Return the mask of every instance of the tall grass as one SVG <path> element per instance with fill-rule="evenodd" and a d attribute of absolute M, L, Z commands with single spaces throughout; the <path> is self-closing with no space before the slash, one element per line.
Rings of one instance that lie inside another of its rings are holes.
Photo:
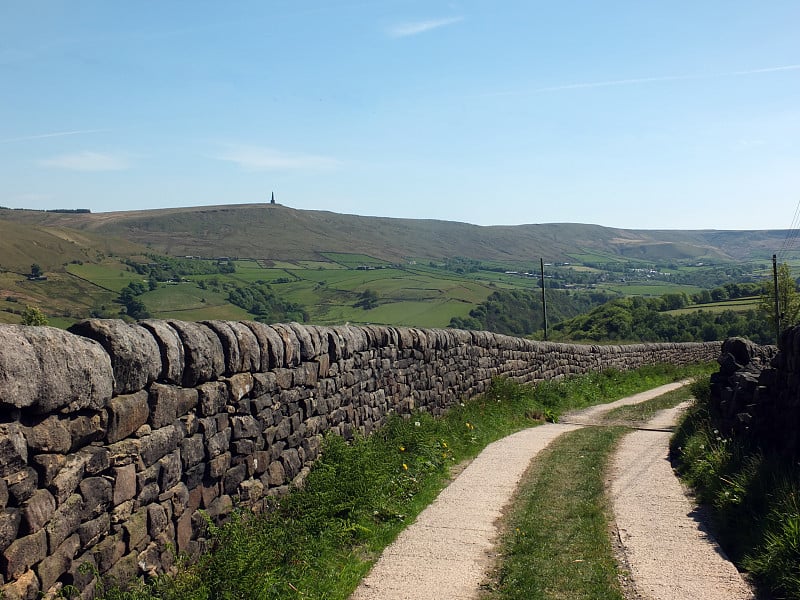
<path fill-rule="evenodd" d="M 695 490 L 698 500 L 710 507 L 716 535 L 722 546 L 739 568 L 750 572 L 761 587 L 783 598 L 800 598 L 800 464 L 775 453 L 766 454 L 757 445 L 742 439 L 722 435 L 717 427 L 707 379 L 694 392 L 699 401 L 686 416 L 672 440 L 671 449 L 679 464 L 679 474 Z"/>
<path fill-rule="evenodd" d="M 349 444 L 334 436 L 326 437 L 322 457 L 307 478 L 304 487 L 273 503 L 271 510 L 257 516 L 240 510 L 222 527 L 209 526 L 212 550 L 193 565 L 184 566 L 173 576 L 160 576 L 125 592 L 111 587 L 104 592 L 106 600 L 183 599 L 187 600 L 308 598 L 321 599 L 347 598 L 382 550 L 433 499 L 448 480 L 450 467 L 477 455 L 488 443 L 526 427 L 537 425 L 563 411 L 612 400 L 693 374 L 698 370 L 663 365 L 625 373 L 613 371 L 529 386 L 498 378 L 485 395 L 452 407 L 442 419 L 420 412 L 408 418 L 392 416 L 384 427 L 367 438 L 358 437 Z"/>

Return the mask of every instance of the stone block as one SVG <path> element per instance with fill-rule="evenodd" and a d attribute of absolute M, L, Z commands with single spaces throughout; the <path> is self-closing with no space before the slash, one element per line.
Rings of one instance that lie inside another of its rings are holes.
<path fill-rule="evenodd" d="M 143 506 L 146 506 L 158 500 L 161 491 L 158 482 L 152 482 L 147 484 L 142 488 L 135 501 L 134 508 L 137 509 Z"/>
<path fill-rule="evenodd" d="M 228 390 L 228 395 L 230 402 L 234 403 L 238 402 L 252 391 L 254 383 L 252 375 L 249 373 L 239 373 L 229 377 L 227 380 Z"/>
<path fill-rule="evenodd" d="M 126 542 L 129 549 L 136 549 L 140 550 L 150 541 L 148 535 L 148 511 L 147 507 L 143 507 L 133 513 L 123 525 L 124 536 L 123 538 Z"/>
<path fill-rule="evenodd" d="M 182 439 L 180 443 L 180 452 L 183 468 L 187 469 L 196 465 L 203 461 L 205 457 L 205 453 L 204 440 L 202 434 L 196 434 L 190 437 Z"/>
<path fill-rule="evenodd" d="M 165 491 L 173 487 L 180 481 L 182 473 L 180 450 L 176 450 L 160 459 L 159 462 L 161 469 L 159 477 L 159 485 L 161 490 Z"/>
<path fill-rule="evenodd" d="M 35 533 L 30 535 L 18 538 L 7 547 L 3 553 L 3 574 L 7 579 L 16 579 L 31 567 L 39 562 L 47 556 L 48 545 L 47 544 L 47 537 L 44 530 L 40 530 Z"/>
<path fill-rule="evenodd" d="M 208 507 L 207 512 L 208 516 L 213 520 L 217 521 L 222 517 L 229 515 L 233 510 L 233 503 L 231 497 L 227 495 L 221 495 L 212 501 L 211 505 Z"/>
<path fill-rule="evenodd" d="M 240 464 L 227 470 L 223 478 L 223 489 L 224 493 L 232 496 L 238 494 L 238 487 L 245 479 L 247 475 L 247 468 L 245 464 Z"/>
<path fill-rule="evenodd" d="M 208 474 L 210 478 L 217 479 L 222 478 L 230 466 L 231 460 L 231 454 L 227 452 L 208 461 Z"/>
<path fill-rule="evenodd" d="M 57 505 L 61 505 L 77 488 L 84 475 L 87 459 L 86 455 L 75 454 L 67 456 L 64 466 L 60 470 L 53 479 L 50 488 L 57 501 Z"/>
<path fill-rule="evenodd" d="M 184 470 L 183 480 L 189 488 L 194 488 L 202 483 L 206 473 L 206 463 L 200 463 Z"/>
<path fill-rule="evenodd" d="M 39 581 L 34 571 L 30 570 L 22 574 L 14 581 L 3 586 L 0 586 L 0 596 L 5 600 L 35 600 L 39 598 L 41 592 Z"/>
<path fill-rule="evenodd" d="M 289 325 L 283 324 L 273 324 L 272 327 L 278 334 L 283 342 L 284 354 L 284 362 L 286 367 L 294 367 L 300 364 L 301 360 L 301 349 L 299 341 L 296 334 Z"/>
<path fill-rule="evenodd" d="M 270 487 L 274 487 L 279 486 L 286 482 L 286 474 L 282 463 L 276 460 L 270 463 L 266 473 L 262 478 L 262 480 L 266 477 L 266 484 Z"/>
<path fill-rule="evenodd" d="M 313 362 L 307 362 L 303 363 L 296 368 L 294 374 L 294 379 L 295 385 L 311 388 L 316 387 L 319 376 L 319 363 L 315 361 Z"/>
<path fill-rule="evenodd" d="M 122 538 L 122 533 L 116 533 L 116 534 L 106 537 L 93 547 L 91 554 L 101 575 L 105 573 L 125 554 L 127 548 L 125 543 Z"/>
<path fill-rule="evenodd" d="M 194 531 L 192 520 L 192 513 L 186 510 L 176 522 L 176 542 L 179 553 L 182 553 L 188 552 Z"/>
<path fill-rule="evenodd" d="M 106 436 L 107 414 L 104 410 L 103 412 L 84 413 L 71 418 L 69 422 L 70 434 L 72 439 L 71 446 L 73 450 L 83 447 L 93 442 L 101 440 Z"/>
<path fill-rule="evenodd" d="M 0 325 L 0 373 L 4 373 L 0 380 L 0 406 L 7 405 L 19 408 L 28 408 L 39 414 L 55 412 L 63 407 L 74 411 L 85 407 L 100 409 L 111 396 L 113 385 L 113 374 L 109 357 L 99 344 L 52 327 L 31 327 L 16 325 Z"/>
<path fill-rule="evenodd" d="M 299 350 L 301 361 L 311 361 L 317 354 L 317 350 L 314 344 L 312 335 L 308 328 L 296 322 L 292 322 L 284 326 L 289 328 L 294 334 L 297 339 L 299 346 Z"/>
<path fill-rule="evenodd" d="M 266 372 L 272 369 L 286 366 L 285 357 L 282 339 L 277 332 L 271 327 L 260 322 L 240 322 L 253 332 L 257 339 L 261 355 L 261 367 L 258 371 Z"/>
<path fill-rule="evenodd" d="M 232 431 L 228 428 L 210 437 L 206 443 L 206 449 L 208 458 L 213 458 L 225 452 L 227 452 L 230 446 L 230 442 Z"/>
<path fill-rule="evenodd" d="M 110 513 L 103 513 L 95 518 L 82 523 L 77 527 L 77 535 L 80 541 L 80 545 L 82 549 L 87 549 L 96 543 L 96 542 L 111 531 L 111 518 Z"/>
<path fill-rule="evenodd" d="M 4 478 L 11 499 L 15 505 L 19 506 L 29 499 L 36 489 L 38 484 L 38 474 L 32 467 L 25 467 L 16 473 L 15 473 Z"/>
<path fill-rule="evenodd" d="M 300 471 L 302 467 L 302 463 L 299 457 L 297 450 L 293 448 L 289 448 L 281 453 L 280 460 L 284 468 L 285 473 L 289 479 L 293 479 Z"/>
<path fill-rule="evenodd" d="M 252 503 L 260 499 L 264 493 L 264 485 L 258 480 L 254 480 L 250 479 L 242 482 L 239 487 L 240 496 L 240 500 L 246 503 Z"/>
<path fill-rule="evenodd" d="M 133 394 L 117 396 L 108 402 L 108 418 L 107 441 L 112 444 L 128 437 L 148 421 L 149 414 L 148 395 L 147 391 L 143 390 Z"/>
<path fill-rule="evenodd" d="M 85 471 L 85 475 L 94 475 L 106 471 L 110 466 L 110 453 L 107 448 L 95 446 L 88 446 L 77 452 L 86 458 Z"/>
<path fill-rule="evenodd" d="M 107 577 L 111 580 L 117 582 L 124 582 L 131 583 L 135 581 L 139 573 L 138 556 L 140 548 L 121 556 L 118 561 L 111 566 L 107 573 Z"/>
<path fill-rule="evenodd" d="M 163 506 L 156 504 L 152 504 L 147 507 L 148 515 L 148 534 L 152 539 L 156 539 L 159 534 L 167 529 L 169 522 L 167 514 Z"/>
<path fill-rule="evenodd" d="M 78 494 L 72 494 L 58 507 L 43 531 L 47 531 L 47 538 L 50 550 L 53 550 L 63 543 L 66 539 L 76 531 L 81 522 L 83 511 L 83 498 Z"/>
<path fill-rule="evenodd" d="M 241 372 L 243 370 L 240 350 L 237 337 L 227 322 L 218 320 L 210 320 L 208 321 L 202 321 L 202 324 L 207 326 L 218 336 L 223 348 L 225 363 L 225 375 L 230 375 Z"/>
<path fill-rule="evenodd" d="M 53 515 L 56 509 L 56 501 L 50 492 L 44 489 L 38 489 L 32 495 L 24 504 L 21 509 L 23 520 L 23 531 L 26 533 L 36 533 L 44 527 Z"/>
<path fill-rule="evenodd" d="M 149 396 L 150 414 L 148 421 L 152 428 L 157 429 L 173 423 L 177 418 L 186 414 L 198 404 L 198 391 L 192 388 L 183 388 L 155 383 L 150 386 Z"/>
<path fill-rule="evenodd" d="M 135 497 L 137 486 L 136 469 L 134 464 L 130 464 L 113 468 L 114 478 L 112 502 L 115 507 Z"/>
<path fill-rule="evenodd" d="M 185 361 L 182 384 L 185 387 L 194 387 L 199 384 L 221 376 L 225 370 L 225 363 L 224 350 L 218 336 L 206 326 L 201 324 L 178 321 L 168 321 L 169 325 L 176 330 L 183 344 Z"/>
<path fill-rule="evenodd" d="M 161 355 L 162 370 L 158 380 L 180 385 L 183 379 L 185 356 L 183 343 L 176 330 L 171 327 L 167 322 L 156 320 L 145 320 L 138 323 L 150 331 L 159 347 Z"/>
<path fill-rule="evenodd" d="M 21 470 L 27 465 L 28 457 L 28 447 L 23 432 L 23 428 L 17 423 L 4 423 L 0 425 L 0 478 L 4 478 L 13 474 Z"/>
<path fill-rule="evenodd" d="M 25 435 L 28 447 L 35 452 L 40 453 L 50 452 L 65 454 L 70 451 L 72 444 L 68 421 L 55 415 L 51 415 L 35 425 L 25 429 Z"/>
<path fill-rule="evenodd" d="M 273 372 L 261 372 L 259 373 L 253 373 L 253 391 L 252 389 L 253 396 L 257 398 L 263 396 L 268 395 L 278 389 L 276 377 Z"/>
<path fill-rule="evenodd" d="M 237 339 L 241 358 L 241 365 L 242 371 L 248 372 L 257 372 L 262 370 L 262 365 L 261 348 L 258 340 L 252 330 L 242 323 L 230 321 L 226 323 L 230 327 Z"/>
<path fill-rule="evenodd" d="M 228 389 L 224 382 L 219 381 L 206 383 L 198 387 L 198 405 L 201 415 L 205 417 L 214 416 L 223 410 L 229 400 Z"/>
<path fill-rule="evenodd" d="M 8 489 L 7 485 L 4 479 L 0 478 L 0 511 L 4 509 L 7 506 L 9 498 Z"/>
<path fill-rule="evenodd" d="M 77 535 L 72 535 L 53 552 L 39 563 L 35 570 L 39 577 L 42 591 L 49 590 L 63 574 L 69 571 L 73 559 L 80 548 L 80 542 Z"/>
<path fill-rule="evenodd" d="M 0 513 L 0 552 L 4 551 L 15 539 L 17 539 L 22 517 L 20 510 L 16 508 L 5 508 Z"/>
<path fill-rule="evenodd" d="M 118 319 L 91 319 L 73 325 L 68 331 L 94 340 L 101 344 L 110 357 L 114 375 L 114 394 L 126 394 L 141 390 L 160 376 L 162 369 L 160 348 L 150 331 L 136 324 L 128 324 Z"/>
<path fill-rule="evenodd" d="M 112 482 L 108 478 L 95 476 L 86 478 L 82 480 L 78 487 L 80 493 L 84 501 L 84 509 L 83 520 L 91 519 L 96 517 L 102 513 L 106 512 L 112 501 L 114 494 Z"/>
<path fill-rule="evenodd" d="M 292 369 L 284 368 L 275 368 L 273 371 L 278 389 L 283 390 L 287 390 L 292 389 L 294 382 L 294 372 Z"/>
<path fill-rule="evenodd" d="M 262 432 L 262 427 L 259 421 L 253 417 L 248 415 L 241 416 L 237 415 L 232 418 L 232 424 L 233 430 L 232 439 L 236 440 L 244 438 L 256 438 L 260 436 Z"/>
<path fill-rule="evenodd" d="M 141 446 L 140 455 L 145 466 L 150 466 L 167 454 L 172 452 L 177 448 L 182 436 L 179 430 L 173 424 L 156 430 L 152 434 L 141 439 Z"/>

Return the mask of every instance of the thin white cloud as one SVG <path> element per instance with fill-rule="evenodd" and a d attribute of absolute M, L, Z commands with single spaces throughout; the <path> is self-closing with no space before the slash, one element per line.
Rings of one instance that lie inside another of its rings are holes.
<path fill-rule="evenodd" d="M 485 96 L 514 96 L 530 94 L 585 89 L 633 85 L 673 81 L 706 80 L 727 77 L 752 75 L 788 71 L 800 70 L 800 64 L 796 64 L 739 71 L 725 72 L 702 75 L 690 75 L 656 76 L 636 78 L 583 82 L 552 86 L 542 87 L 524 91 L 512 91 L 483 94 Z"/>
<path fill-rule="evenodd" d="M 464 17 L 454 17 L 450 18 L 412 22 L 398 24 L 389 28 L 388 33 L 390 37 L 398 38 L 412 36 L 416 35 L 447 26 L 463 21 Z"/>
<path fill-rule="evenodd" d="M 789 65 L 756 69 L 741 71 L 733 72 L 732 75 L 744 75 L 774 72 L 800 70 L 800 64 L 796 64 L 792 65 Z"/>
<path fill-rule="evenodd" d="M 31 135 L 13 138 L 0 139 L 0 143 L 8 143 L 33 140 L 49 138 L 69 136 L 87 134 L 105 132 L 110 131 L 106 129 L 90 129 L 88 130 L 83 130 L 65 131 Z"/>
<path fill-rule="evenodd" d="M 234 163 L 247 170 L 311 170 L 330 169 L 339 166 L 340 162 L 333 158 L 324 156 L 281 152 L 271 148 L 251 146 L 233 146 L 215 158 Z"/>
<path fill-rule="evenodd" d="M 113 155 L 87 151 L 77 153 L 61 155 L 39 161 L 40 166 L 69 170 L 89 172 L 116 171 L 128 169 L 130 166 L 126 160 Z"/>

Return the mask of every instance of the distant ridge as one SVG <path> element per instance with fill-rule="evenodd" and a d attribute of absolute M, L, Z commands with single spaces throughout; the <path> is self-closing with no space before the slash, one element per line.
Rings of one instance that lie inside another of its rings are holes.
<path fill-rule="evenodd" d="M 317 260 L 322 252 L 360 253 L 391 261 L 413 257 L 434 259 L 458 256 L 486 261 L 529 262 L 544 256 L 547 260 L 569 262 L 575 253 L 592 252 L 621 259 L 632 258 L 660 262 L 692 259 L 713 261 L 767 259 L 786 237 L 786 231 L 631 230 L 584 224 L 559 223 L 510 226 L 480 226 L 456 222 L 347 215 L 324 211 L 294 209 L 278 204 L 247 204 L 158 209 L 102 213 L 74 213 L 0 209 L 0 232 L 16 230 L 20 235 L 12 236 L 15 252 L 25 254 L 23 229 L 60 238 L 69 238 L 68 230 L 82 232 L 81 244 L 90 245 L 102 239 L 107 246 L 114 239 L 127 241 L 124 252 L 135 252 L 144 248 L 177 256 L 230 256 L 287 260 Z M 11 250 L 6 234 L 0 244 L 3 255 Z"/>

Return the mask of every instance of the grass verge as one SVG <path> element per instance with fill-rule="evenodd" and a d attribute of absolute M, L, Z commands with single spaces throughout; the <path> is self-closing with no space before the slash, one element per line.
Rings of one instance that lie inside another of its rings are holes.
<path fill-rule="evenodd" d="M 672 440 L 671 451 L 678 461 L 680 474 L 686 483 L 693 488 L 699 501 L 709 507 L 715 536 L 739 569 L 750 572 L 761 589 L 781 598 L 800 598 L 800 465 L 794 460 L 775 454 L 766 454 L 756 446 L 742 439 L 723 436 L 715 425 L 715 414 L 711 401 L 708 379 L 694 388 L 698 402 L 687 414 Z"/>
<path fill-rule="evenodd" d="M 560 412 L 618 398 L 694 374 L 698 369 L 662 365 L 625 373 L 610 371 L 527 387 L 498 378 L 487 394 L 452 408 L 444 418 L 436 419 L 422 412 L 407 419 L 392 417 L 385 427 L 368 438 L 358 438 L 349 444 L 332 435 L 326 439 L 322 458 L 309 475 L 303 488 L 276 502 L 268 514 L 236 513 L 228 524 L 210 530 L 213 550 L 172 577 L 160 576 L 125 592 L 110 586 L 103 591 L 107 600 L 173 599 L 284 598 L 346 599 L 381 551 L 432 500 L 447 482 L 449 467 L 474 456 L 489 443 L 521 429 L 555 418 Z"/>
<path fill-rule="evenodd" d="M 622 599 L 616 560 L 609 534 L 609 505 L 605 492 L 607 464 L 619 440 L 630 429 L 621 423 L 633 426 L 646 422 L 658 411 L 675 406 L 690 397 L 690 390 L 682 388 L 634 406 L 624 406 L 609 412 L 604 419 L 616 425 L 601 427 L 588 427 L 562 435 L 538 456 L 524 478 L 506 523 L 501 552 L 502 559 L 493 579 L 486 587 L 483 600 L 500 600 L 550 598 Z"/>

